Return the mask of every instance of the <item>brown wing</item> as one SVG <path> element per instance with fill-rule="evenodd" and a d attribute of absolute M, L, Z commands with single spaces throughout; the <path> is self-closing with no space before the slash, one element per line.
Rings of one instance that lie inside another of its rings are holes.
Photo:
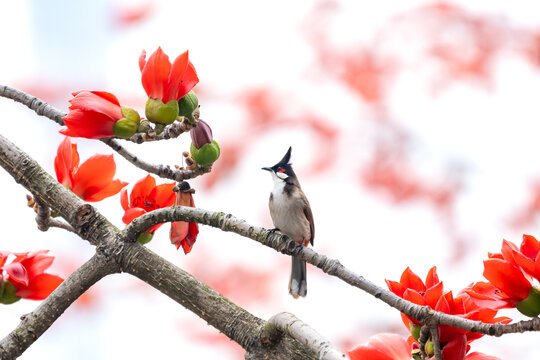
<path fill-rule="evenodd" d="M 314 226 L 314 221 L 312 212 L 308 201 L 304 194 L 302 194 L 302 199 L 304 202 L 303 212 L 307 219 L 309 223 L 310 229 L 310 242 L 312 246 L 314 243 L 314 237 L 315 233 Z"/>

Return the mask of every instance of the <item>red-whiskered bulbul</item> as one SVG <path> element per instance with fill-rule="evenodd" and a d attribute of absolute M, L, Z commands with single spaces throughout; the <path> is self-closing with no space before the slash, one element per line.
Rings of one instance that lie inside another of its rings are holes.
<path fill-rule="evenodd" d="M 307 246 L 310 242 L 313 246 L 314 236 L 314 224 L 312 212 L 307 198 L 302 190 L 298 180 L 293 170 L 290 161 L 292 147 L 290 147 L 284 157 L 275 165 L 271 167 L 263 167 L 262 169 L 270 172 L 274 182 L 274 187 L 270 195 L 269 202 L 269 207 L 272 220 L 275 227 L 272 231 L 278 230 L 303 246 Z M 292 256 L 292 266 L 289 284 L 289 293 L 295 298 L 301 296 L 305 297 L 307 293 L 306 270 L 306 262 L 295 256 Z"/>

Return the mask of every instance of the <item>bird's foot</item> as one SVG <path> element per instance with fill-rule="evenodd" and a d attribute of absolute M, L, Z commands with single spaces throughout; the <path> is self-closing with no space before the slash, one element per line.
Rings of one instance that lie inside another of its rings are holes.
<path fill-rule="evenodd" d="M 271 229 L 268 229 L 267 233 L 266 238 L 268 238 L 268 236 L 276 232 L 276 231 L 280 231 L 279 228 L 275 228 Z"/>

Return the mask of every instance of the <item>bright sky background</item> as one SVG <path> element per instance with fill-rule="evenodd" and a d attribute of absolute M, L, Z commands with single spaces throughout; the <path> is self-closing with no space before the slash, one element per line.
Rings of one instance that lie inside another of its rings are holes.
<path fill-rule="evenodd" d="M 482 280 L 482 262 L 488 251 L 498 252 L 503 238 L 519 243 L 523 233 L 539 236 L 538 222 L 532 221 L 518 228 L 509 225 L 512 217 L 530 201 L 532 184 L 540 177 L 538 130 L 540 70 L 522 55 L 521 47 L 540 26 L 540 12 L 534 2 L 498 1 L 455 2 L 472 14 L 492 20 L 501 33 L 493 34 L 498 51 L 485 78 L 447 78 L 430 59 L 425 59 L 426 29 L 438 19 L 425 19 L 426 28 L 411 20 L 396 21 L 398 14 L 410 14 L 431 1 L 338 2 L 321 13 L 314 12 L 316 1 L 154 1 L 149 17 L 131 25 L 121 25 L 116 18 L 120 10 L 144 1 L 21 1 L 0 3 L 0 19 L 5 33 L 0 37 L 0 83 L 22 88 L 66 111 L 70 92 L 81 89 L 113 91 L 121 101 L 142 109 L 145 101 L 137 60 L 142 48 L 150 53 L 160 45 L 171 58 L 188 49 L 201 81 L 195 89 L 200 95 L 201 118 L 211 124 L 215 139 L 223 145 L 245 143 L 236 165 L 210 188 L 203 178 L 192 181 L 197 207 L 228 212 L 253 224 L 272 227 L 266 204 L 273 181 L 260 167 L 274 165 L 292 144 L 292 162 L 313 208 L 317 232 L 315 250 L 337 259 L 349 268 L 384 287 L 384 278 L 397 280 L 408 265 L 422 277 L 435 264 L 446 288 L 457 292 L 471 282 Z M 281 311 L 293 312 L 344 351 L 377 333 L 391 331 L 406 335 L 398 312 L 310 266 L 307 299 L 293 300 L 286 292 L 290 259 L 245 239 L 203 226 L 194 250 L 187 256 L 170 246 L 165 225 L 148 247 L 204 281 L 214 280 L 215 286 L 230 287 L 232 300 L 264 320 Z M 21 359 L 135 359 L 162 358 L 238 359 L 244 356 L 196 316 L 129 275 L 113 275 L 100 282 L 85 301 L 76 303 Z M 26 192 L 5 173 L 0 174 L 4 200 L 0 213 L 4 226 L 0 249 L 19 251 L 48 248 L 57 259 L 55 270 L 65 276 L 92 255 L 93 247 L 56 228 L 43 234 L 36 229 L 33 212 L 25 205 Z M 408 162 L 400 176 L 417 175 L 431 185 L 457 182 L 457 196 L 446 214 L 424 198 L 397 203 L 386 193 L 359 180 L 379 141 L 396 147 L 396 127 L 405 137 L 403 151 Z M 332 63 L 321 65 L 316 49 L 328 39 L 339 56 L 361 47 L 372 49 L 399 69 L 388 81 L 381 107 L 360 98 L 333 74 Z M 3 134 L 39 162 L 52 176 L 55 151 L 62 138 L 55 123 L 37 116 L 13 101 L 0 100 Z M 538 333 L 481 339 L 472 344 L 473 350 L 508 359 L 539 359 Z M 149 162 L 180 165 L 182 151 L 189 149 L 189 136 L 167 142 L 126 146 Z M 245 101 L 259 89 L 270 89 L 276 125 L 256 127 Z M 0 307 L 0 337 L 14 329 L 21 315 L 31 311 L 38 303 L 23 300 L 13 305 Z M 313 114 L 337 134 L 331 149 L 302 121 L 306 113 Z M 117 196 L 94 205 L 120 228 L 123 213 Z M 115 155 L 118 178 L 133 183 L 146 175 Z M 77 138 L 82 161 L 96 152 L 111 153 L 105 145 Z M 460 38 L 460 29 L 454 28 L 437 40 Z M 330 152 L 331 161 L 312 166 Z M 381 114 L 392 121 L 382 125 Z M 520 319 L 516 312 L 507 312 L 510 317 Z M 262 288 L 252 279 L 261 279 Z"/>

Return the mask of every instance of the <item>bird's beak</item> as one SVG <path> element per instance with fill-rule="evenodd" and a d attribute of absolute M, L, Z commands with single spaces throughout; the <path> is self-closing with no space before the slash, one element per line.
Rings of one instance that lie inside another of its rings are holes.
<path fill-rule="evenodd" d="M 262 170 L 271 171 L 273 171 L 272 168 L 268 167 L 263 167 Z"/>

